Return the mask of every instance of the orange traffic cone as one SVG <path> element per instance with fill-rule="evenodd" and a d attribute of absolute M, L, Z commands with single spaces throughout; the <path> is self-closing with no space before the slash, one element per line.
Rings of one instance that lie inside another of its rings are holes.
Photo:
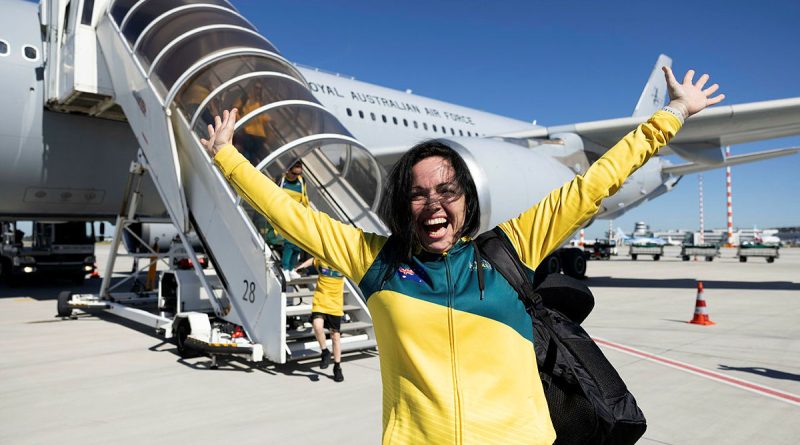
<path fill-rule="evenodd" d="M 688 323 L 704 325 L 714 325 L 715 323 L 710 320 L 707 309 L 706 302 L 703 296 L 703 285 L 701 281 L 698 281 L 696 302 L 694 315 L 692 321 L 691 319 Z"/>

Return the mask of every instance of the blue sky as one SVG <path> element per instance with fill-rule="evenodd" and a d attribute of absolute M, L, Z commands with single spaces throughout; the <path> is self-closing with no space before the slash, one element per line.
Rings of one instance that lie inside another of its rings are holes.
<path fill-rule="evenodd" d="M 421 95 L 545 125 L 552 125 L 629 116 L 660 52 L 671 56 L 676 73 L 690 68 L 709 73 L 727 96 L 725 105 L 800 96 L 800 40 L 795 31 L 800 18 L 800 2 L 784 1 L 752 2 L 636 2 L 546 1 L 505 1 L 500 5 L 477 1 L 401 2 L 352 1 L 347 2 L 238 0 L 232 2 L 291 61 L 351 75 L 360 80 L 402 90 L 408 88 Z M 800 226 L 800 207 L 796 193 L 800 188 L 800 155 L 733 167 L 734 225 L 742 228 L 788 226 Z M 653 229 L 698 228 L 698 179 L 696 174 L 684 177 L 676 190 L 634 210 L 613 222 L 630 232 L 635 221 L 647 221 Z M 704 173 L 705 228 L 723 228 L 726 224 L 724 169 Z M 800 146 L 800 136 L 731 147 L 734 155 L 770 148 Z M 598 236 L 609 224 L 600 220 L 587 230 L 588 237 Z"/>

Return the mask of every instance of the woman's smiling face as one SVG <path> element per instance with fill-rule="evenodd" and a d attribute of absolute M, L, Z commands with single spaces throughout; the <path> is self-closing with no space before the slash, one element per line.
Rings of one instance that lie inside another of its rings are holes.
<path fill-rule="evenodd" d="M 430 252 L 441 253 L 448 251 L 460 238 L 465 219 L 465 199 L 463 190 L 459 184 L 455 183 L 455 171 L 449 161 L 440 156 L 431 156 L 421 160 L 412 167 L 411 210 L 416 235 L 423 249 Z"/>

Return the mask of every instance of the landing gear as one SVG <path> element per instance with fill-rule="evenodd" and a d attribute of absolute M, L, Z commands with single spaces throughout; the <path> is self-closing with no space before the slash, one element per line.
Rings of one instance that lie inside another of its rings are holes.
<path fill-rule="evenodd" d="M 564 257 L 563 268 L 564 274 L 574 278 L 580 279 L 585 278 L 587 267 L 586 257 L 582 251 L 574 249 L 564 251 Z"/>
<path fill-rule="evenodd" d="M 547 275 L 555 273 L 559 273 L 561 269 L 561 261 L 559 256 L 557 252 L 546 257 L 538 266 L 535 271 L 535 283 L 539 283 L 543 282 Z"/>

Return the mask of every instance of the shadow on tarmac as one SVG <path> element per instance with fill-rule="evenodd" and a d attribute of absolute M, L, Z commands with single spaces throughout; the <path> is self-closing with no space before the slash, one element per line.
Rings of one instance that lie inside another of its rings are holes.
<path fill-rule="evenodd" d="M 697 280 L 693 279 L 681 279 L 617 278 L 606 276 L 599 277 L 588 277 L 585 282 L 589 287 L 616 287 L 647 288 L 660 288 L 693 289 L 697 287 Z M 800 283 L 784 281 L 751 282 L 747 281 L 724 281 L 702 280 L 705 289 L 726 289 L 749 290 L 800 290 Z"/>
<path fill-rule="evenodd" d="M 21 282 L 16 286 L 9 286 L 5 281 L 0 281 L 0 298 L 9 298 L 28 297 L 39 301 L 56 300 L 60 292 L 68 290 L 75 293 L 99 294 L 102 279 L 86 279 L 82 285 L 75 285 L 69 280 L 64 280 L 48 278 L 47 280 L 37 280 L 35 276 L 31 278 Z M 134 285 L 134 281 L 130 280 L 128 284 L 122 285 L 119 290 L 128 290 Z M 127 277 L 119 277 L 117 278 L 112 278 L 111 286 L 125 279 Z"/>
<path fill-rule="evenodd" d="M 736 367 L 720 364 L 718 369 L 726 371 L 737 371 L 749 373 L 769 378 L 794 381 L 800 382 L 800 374 L 794 374 L 763 367 Z"/>
<path fill-rule="evenodd" d="M 82 313 L 66 319 L 55 316 L 55 305 L 53 306 L 54 320 L 35 321 L 30 323 L 75 322 L 98 320 L 113 323 L 138 332 L 158 340 L 156 344 L 147 349 L 152 352 L 173 354 L 176 358 L 176 363 L 198 371 L 234 371 L 251 373 L 260 371 L 267 374 L 274 375 L 282 374 L 287 376 L 305 378 L 314 383 L 324 378 L 333 381 L 333 365 L 324 370 L 319 370 L 319 359 L 315 357 L 297 362 L 291 362 L 284 364 L 276 364 L 266 361 L 256 363 L 245 360 L 238 357 L 218 355 L 215 367 L 210 356 L 199 352 L 181 356 L 174 341 L 166 340 L 151 327 L 101 311 L 90 314 Z M 353 361 L 378 355 L 376 351 L 367 350 L 342 353 L 342 364 Z"/>

